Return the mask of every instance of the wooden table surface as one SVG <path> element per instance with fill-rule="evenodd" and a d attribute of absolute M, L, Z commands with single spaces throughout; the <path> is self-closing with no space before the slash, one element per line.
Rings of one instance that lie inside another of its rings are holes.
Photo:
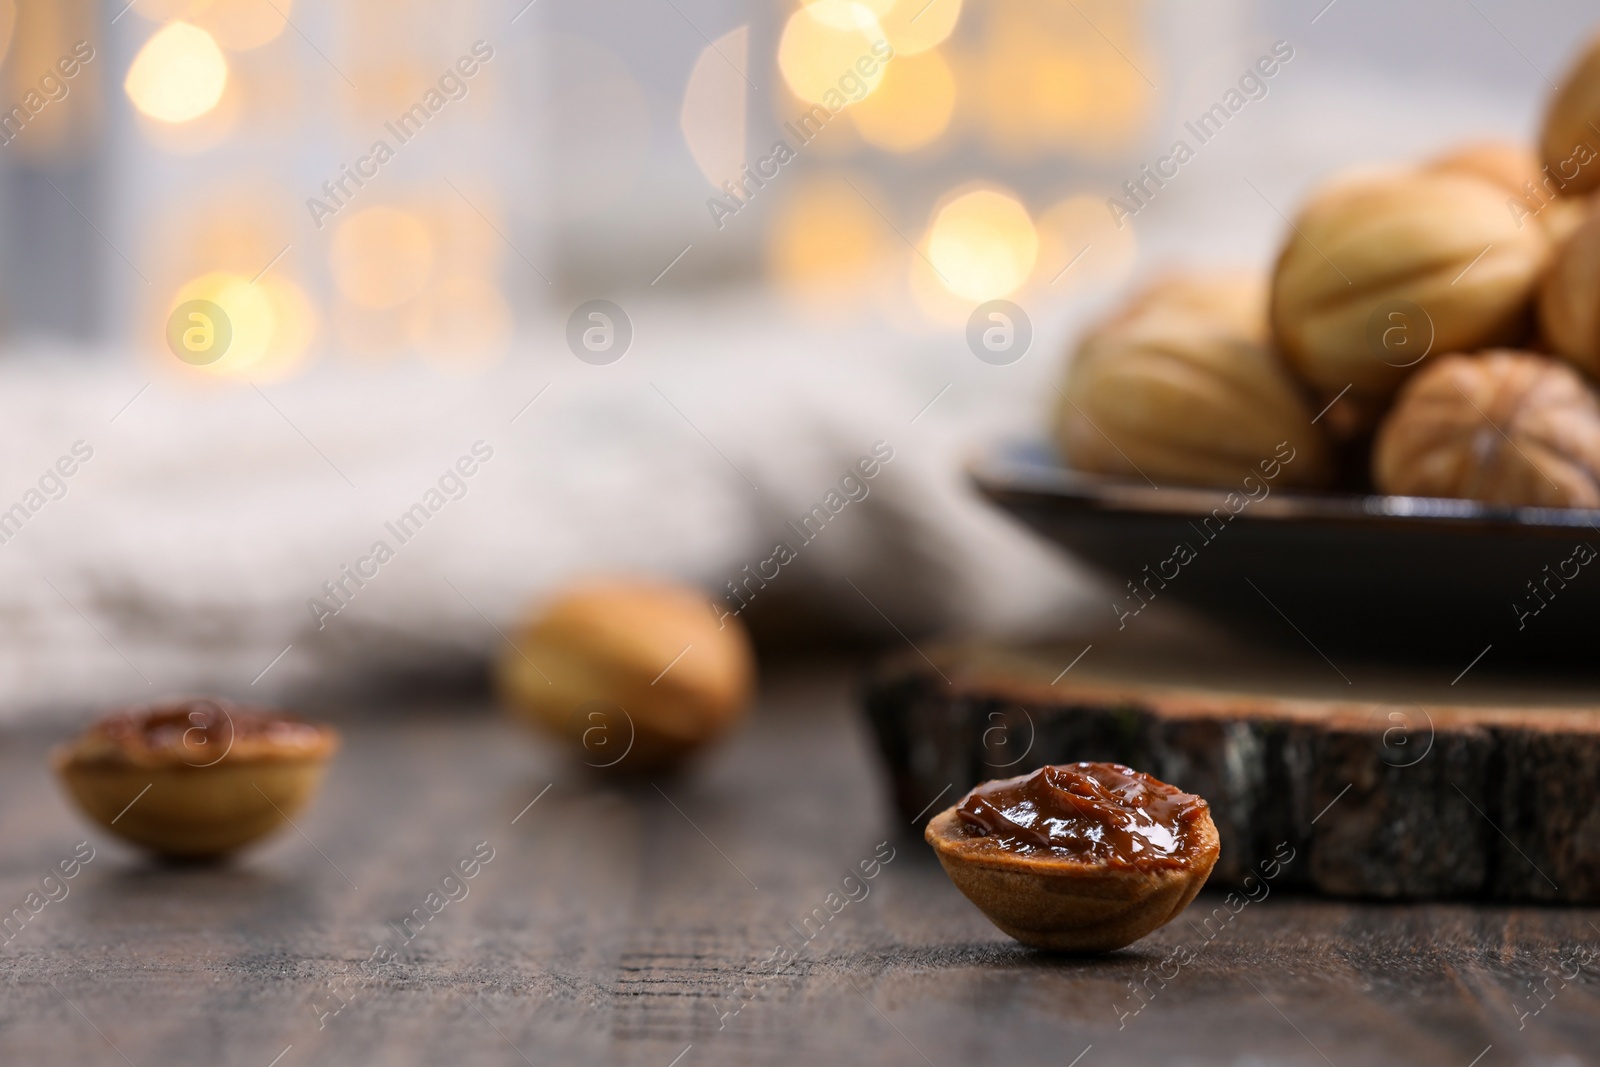
<path fill-rule="evenodd" d="M 49 870 L 87 840 L 95 857 L 0 948 L 0 1065 L 169 1065 L 632 1064 L 660 1067 L 769 1063 L 1099 1066 L 1103 1064 L 1426 1064 L 1447 1067 L 1600 1063 L 1600 908 L 1356 904 L 1274 893 L 1233 913 L 1218 894 L 1205 894 L 1183 918 L 1125 952 L 1090 960 L 1042 956 L 1009 942 L 955 891 L 922 843 L 891 815 L 848 668 L 818 665 L 774 671 L 750 726 L 689 776 L 628 787 L 596 779 L 477 706 L 354 718 L 323 794 L 292 830 L 230 868 L 171 868 L 148 864 L 71 811 L 43 763 L 50 736 L 13 732 L 0 740 L 0 912 L 21 906 Z M 476 851 L 493 858 L 432 902 L 447 868 Z M 844 883 L 846 874 L 892 849 L 872 880 Z M 427 918 L 406 941 L 393 926 L 418 907 Z M 780 944 L 796 953 L 787 967 L 770 962 Z M 393 962 L 372 962 L 375 945 L 388 943 Z M 1195 954 L 1186 967 L 1170 961 L 1185 946 Z"/>

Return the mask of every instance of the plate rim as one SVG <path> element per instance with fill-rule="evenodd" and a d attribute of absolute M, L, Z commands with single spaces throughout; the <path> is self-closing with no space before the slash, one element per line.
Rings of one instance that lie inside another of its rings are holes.
<path fill-rule="evenodd" d="M 1266 496 L 1251 500 L 1242 488 L 1179 486 L 1163 487 L 1116 477 L 1072 470 L 1058 461 L 1049 445 L 1037 439 L 1010 439 L 977 451 L 964 464 L 969 481 L 995 503 L 1027 501 L 1069 506 L 1079 510 L 1190 518 L 1212 515 L 1218 507 L 1228 512 L 1231 521 L 1356 523 L 1369 526 L 1451 528 L 1478 528 L 1488 532 L 1561 532 L 1587 528 L 1600 535 L 1600 509 L 1502 506 L 1467 499 L 1271 489 Z M 1225 506 L 1230 494 L 1250 501 L 1236 511 Z"/>

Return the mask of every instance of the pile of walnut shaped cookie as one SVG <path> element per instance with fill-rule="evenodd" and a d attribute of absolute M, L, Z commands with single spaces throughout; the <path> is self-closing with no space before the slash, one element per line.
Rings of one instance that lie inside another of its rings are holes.
<path fill-rule="evenodd" d="M 1057 440 L 1071 467 L 1170 485 L 1229 486 L 1270 469 L 1278 487 L 1367 489 L 1402 495 L 1467 498 L 1505 506 L 1600 507 L 1600 244 L 1600 42 L 1591 42 L 1548 106 L 1538 152 L 1512 144 L 1475 144 L 1417 166 L 1343 176 L 1317 191 L 1297 212 L 1271 278 L 1212 271 L 1169 276 L 1154 283 L 1080 340 L 1054 420 Z"/>

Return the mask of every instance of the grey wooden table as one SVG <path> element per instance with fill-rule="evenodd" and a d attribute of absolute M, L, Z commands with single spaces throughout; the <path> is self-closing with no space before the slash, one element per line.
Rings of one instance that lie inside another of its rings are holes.
<path fill-rule="evenodd" d="M 632 1064 L 661 1067 L 759 1063 L 956 1065 L 1247 1064 L 1433 1064 L 1450 1067 L 1600 1062 L 1600 909 L 1354 904 L 1276 893 L 1232 913 L 1216 893 L 1203 896 L 1188 916 L 1127 951 L 1093 961 L 1043 957 L 1007 941 L 952 888 L 922 843 L 891 817 L 868 738 L 856 715 L 852 672 L 822 665 L 775 673 L 751 725 L 689 777 L 629 787 L 598 781 L 477 706 L 353 719 L 325 792 L 297 827 L 230 868 L 155 867 L 83 823 L 62 799 L 42 760 L 51 737 L 17 732 L 0 738 L 0 911 L 21 907 L 51 869 L 87 840 L 95 856 L 0 946 L 0 1065 L 95 1065 Z M 444 880 L 450 866 L 493 849 L 471 879 Z M 1220 908 L 1229 921 L 1199 922 Z"/>

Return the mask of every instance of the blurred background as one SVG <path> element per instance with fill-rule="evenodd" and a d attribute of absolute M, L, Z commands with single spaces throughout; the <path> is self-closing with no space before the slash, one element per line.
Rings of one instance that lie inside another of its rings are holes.
<path fill-rule="evenodd" d="M 1107 621 L 1106 600 L 1085 576 L 977 503 L 959 475 L 963 457 L 1000 437 L 1040 435 L 1072 333 L 1123 289 L 1168 263 L 1268 264 L 1288 214 L 1308 186 L 1351 163 L 1409 159 L 1477 135 L 1531 138 L 1544 99 L 1593 17 L 1578 0 L 1551 0 L 1532 15 L 1510 1 L 1235 0 L 782 0 L 778 2 L 501 0 L 0 0 L 0 509 L 81 439 L 97 458 L 0 546 L 0 699 L 13 714 L 177 686 L 276 691 L 401 671 L 467 671 L 533 598 L 583 571 L 651 569 L 722 591 L 880 439 L 897 450 L 879 485 L 749 608 L 769 640 L 894 640 L 942 629 L 1033 630 Z M 478 439 L 498 449 L 484 479 L 330 621 L 306 603 Z M 1286 46 L 1292 58 L 1130 219 L 1107 206 L 1264 56 Z M 167 326 L 175 307 L 199 298 L 226 310 L 233 338 L 220 360 L 197 367 L 173 357 Z M 976 359 L 965 333 L 977 305 L 1003 297 L 1024 309 L 1034 340 L 1006 366 Z M 574 309 L 601 298 L 621 309 L 630 339 L 613 362 L 580 359 L 567 340 Z M 886 41 L 893 59 L 856 66 Z"/>

